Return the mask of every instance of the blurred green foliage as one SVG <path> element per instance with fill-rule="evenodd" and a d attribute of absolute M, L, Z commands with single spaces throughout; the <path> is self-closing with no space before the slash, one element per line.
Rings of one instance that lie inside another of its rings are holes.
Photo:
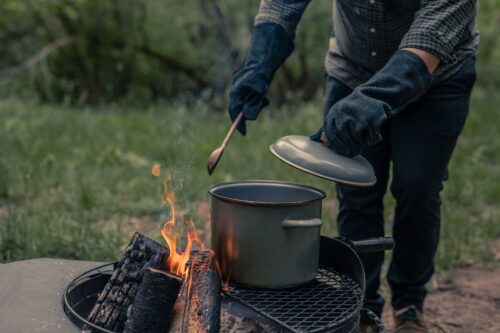
<path fill-rule="evenodd" d="M 136 104 L 170 98 L 189 100 L 193 97 L 204 97 L 215 105 L 221 105 L 233 73 L 241 66 L 250 36 L 250 32 L 259 1 L 188 0 L 184 1 L 134 0 L 2 0 L 0 4 L 0 92 L 4 95 L 35 97 L 42 101 L 93 104 L 121 100 Z M 278 78 L 273 91 L 276 98 L 284 100 L 291 96 L 312 99 L 321 83 L 323 59 L 328 41 L 330 9 L 324 2 L 317 2 L 310 10 L 297 39 L 298 51 L 282 70 L 282 79 Z"/>
<path fill-rule="evenodd" d="M 1 0 L 0 5 L 0 96 L 10 95 L 35 98 L 41 101 L 60 102 L 75 104 L 94 104 L 118 101 L 140 105 L 161 99 L 191 101 L 200 99 L 217 107 L 223 107 L 233 73 L 243 64 L 254 17 L 258 10 L 259 0 L 183 0 Z M 328 39 L 331 23 L 331 0 L 323 1 L 312 1 L 303 18 L 296 37 L 296 50 L 278 73 L 269 93 L 274 102 L 311 100 L 322 91 L 323 75 L 323 61 L 328 45 Z M 499 87 L 500 83 L 500 4 L 499 0 L 481 0 L 478 18 L 482 41 L 478 60 L 479 84 Z"/>

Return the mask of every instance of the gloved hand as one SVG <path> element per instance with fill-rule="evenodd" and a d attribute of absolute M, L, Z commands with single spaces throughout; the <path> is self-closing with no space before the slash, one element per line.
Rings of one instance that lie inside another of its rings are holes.
<path fill-rule="evenodd" d="M 395 53 L 384 67 L 368 81 L 354 89 L 352 93 L 332 106 L 325 116 L 323 128 L 332 149 L 339 154 L 350 157 L 360 154 L 364 148 L 382 140 L 380 132 L 381 126 L 386 119 L 395 115 L 402 111 L 407 105 L 421 97 L 431 85 L 431 76 L 425 63 L 420 57 L 409 51 L 400 51 Z M 319 135 L 317 134 L 310 138 L 319 141 Z"/>
<path fill-rule="evenodd" d="M 244 114 L 243 118 L 238 127 L 239 132 L 245 136 L 246 130 L 245 120 L 255 120 L 263 107 L 267 106 L 269 102 L 265 96 L 272 79 L 275 72 L 291 53 L 294 47 L 292 39 L 280 25 L 266 22 L 255 25 L 252 32 L 252 39 L 244 67 L 235 75 L 230 93 L 229 104 L 228 111 L 233 122 L 241 110 Z"/>

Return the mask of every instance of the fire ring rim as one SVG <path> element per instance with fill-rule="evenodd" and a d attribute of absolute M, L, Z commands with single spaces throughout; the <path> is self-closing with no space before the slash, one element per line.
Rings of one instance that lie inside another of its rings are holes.
<path fill-rule="evenodd" d="M 76 276 L 66 287 L 63 292 L 62 301 L 63 310 L 73 324 L 82 327 L 85 325 L 100 332 L 109 333 L 117 333 L 117 332 L 106 329 L 90 322 L 76 311 L 70 301 L 70 294 L 73 288 L 80 286 L 84 279 L 92 278 L 98 275 L 111 275 L 117 264 L 117 260 L 113 262 L 106 263 L 85 271 Z M 328 325 L 322 329 L 311 331 L 314 332 L 325 332 L 325 328 L 327 330 L 335 329 L 338 332 L 351 332 L 348 327 L 350 327 L 349 323 L 358 322 L 360 313 L 367 310 L 362 307 L 351 313 L 350 320 L 345 320 L 343 325 Z M 282 325 L 284 324 L 272 316 L 271 317 L 264 311 L 257 309 L 258 313 L 279 324 Z M 227 295 L 253 309 L 253 306 L 236 297 L 229 292 Z M 380 331 L 385 333 L 384 327 L 379 318 L 380 323 L 377 323 Z M 284 325 L 289 329 L 288 325 Z M 291 328 L 293 332 L 295 330 Z"/>
<path fill-rule="evenodd" d="M 73 307 L 70 303 L 68 297 L 70 292 L 73 287 L 77 287 L 80 283 L 82 279 L 91 277 L 98 274 L 107 274 L 111 275 L 118 262 L 112 262 L 98 266 L 83 272 L 73 279 L 64 290 L 62 300 L 63 309 L 66 314 L 69 318 L 72 323 L 78 326 L 83 325 L 87 325 L 94 329 L 104 333 L 118 333 L 93 324 L 89 321 L 76 312 Z M 103 269 L 107 268 L 107 270 Z"/>

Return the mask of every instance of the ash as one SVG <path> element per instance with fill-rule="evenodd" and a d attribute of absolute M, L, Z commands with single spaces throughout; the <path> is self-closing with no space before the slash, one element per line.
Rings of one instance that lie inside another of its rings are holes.
<path fill-rule="evenodd" d="M 275 333 L 287 332 L 286 331 L 280 330 L 275 327 L 268 325 L 264 323 L 260 323 L 249 318 L 241 316 L 231 314 L 226 311 L 221 311 L 221 321 L 220 332 L 223 333 Z"/>

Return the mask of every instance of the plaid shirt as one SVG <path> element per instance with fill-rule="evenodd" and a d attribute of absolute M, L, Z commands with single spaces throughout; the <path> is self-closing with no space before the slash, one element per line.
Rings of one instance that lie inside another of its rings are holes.
<path fill-rule="evenodd" d="M 399 48 L 415 48 L 427 51 L 441 58 L 441 64 L 433 74 L 433 81 L 438 82 L 452 75 L 471 57 L 476 54 L 479 42 L 479 35 L 476 29 L 475 18 L 478 0 L 334 0 L 333 27 L 329 48 L 325 61 L 325 67 L 328 74 L 336 78 L 352 88 L 366 81 L 386 64 L 389 59 Z M 273 22 L 281 25 L 293 39 L 296 28 L 304 11 L 311 0 L 261 0 L 259 12 L 256 18 L 256 24 L 263 22 Z"/>

